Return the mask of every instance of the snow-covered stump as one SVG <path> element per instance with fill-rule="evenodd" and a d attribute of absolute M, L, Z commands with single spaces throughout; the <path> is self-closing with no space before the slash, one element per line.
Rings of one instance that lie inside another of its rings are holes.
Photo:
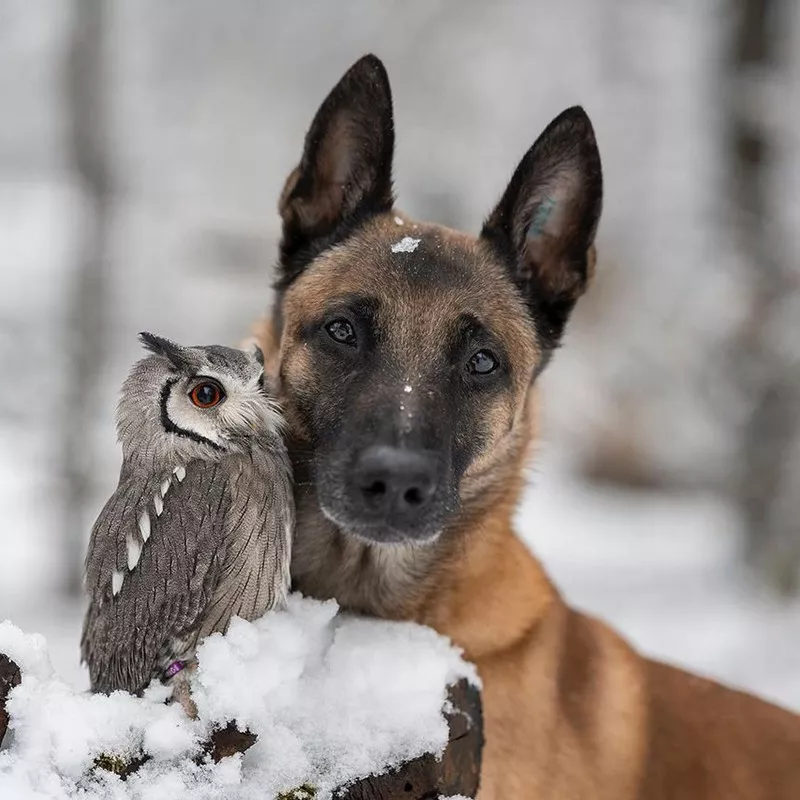
<path fill-rule="evenodd" d="M 139 698 L 118 691 L 109 696 L 79 692 L 55 677 L 42 636 L 27 636 L 9 623 L 0 623 L 0 714 L 9 711 L 11 735 L 0 755 L 0 797 L 99 800 L 213 799 L 238 800 L 380 800 L 387 797 L 409 800 L 456 796 L 474 797 L 478 788 L 483 740 L 479 682 L 474 669 L 447 640 L 420 626 L 339 615 L 335 602 L 321 603 L 293 596 L 286 611 L 274 612 L 253 623 L 234 620 L 226 636 L 213 635 L 200 646 L 193 692 L 199 719 L 190 721 L 178 706 L 163 703 L 169 690 L 155 683 Z"/>
<path fill-rule="evenodd" d="M 10 691 L 21 682 L 21 674 L 18 666 L 7 656 L 0 652 L 0 746 L 2 744 L 9 720 L 9 716 L 6 710 L 6 700 Z"/>
<path fill-rule="evenodd" d="M 479 784 L 483 736 L 480 691 L 465 678 L 449 689 L 447 709 L 445 713 L 449 727 L 449 741 L 440 760 L 432 754 L 427 754 L 404 764 L 396 770 L 361 779 L 333 793 L 336 800 L 420 800 L 431 798 L 462 796 L 468 798 L 476 797 Z"/>

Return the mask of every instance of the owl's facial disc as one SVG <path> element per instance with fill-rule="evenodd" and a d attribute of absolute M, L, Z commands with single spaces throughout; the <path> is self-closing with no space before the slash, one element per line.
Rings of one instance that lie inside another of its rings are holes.
<path fill-rule="evenodd" d="M 224 452 L 245 452 L 255 443 L 279 435 L 282 421 L 276 406 L 265 391 L 263 369 L 254 358 L 246 371 L 225 373 L 206 364 L 200 373 L 187 377 L 175 375 L 167 379 L 162 390 L 162 423 L 166 432 L 174 435 L 173 444 L 180 449 L 184 441 L 189 452 L 177 454 L 184 457 L 198 456 L 193 450 L 199 445 L 210 449 L 209 457 Z"/>

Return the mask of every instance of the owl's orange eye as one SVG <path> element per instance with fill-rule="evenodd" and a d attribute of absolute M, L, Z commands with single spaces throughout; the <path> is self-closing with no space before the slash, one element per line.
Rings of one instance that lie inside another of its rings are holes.
<path fill-rule="evenodd" d="M 206 381 L 199 384 L 192 389 L 189 396 L 193 404 L 199 408 L 206 409 L 216 406 L 224 399 L 225 395 L 221 387 L 216 382 Z"/>

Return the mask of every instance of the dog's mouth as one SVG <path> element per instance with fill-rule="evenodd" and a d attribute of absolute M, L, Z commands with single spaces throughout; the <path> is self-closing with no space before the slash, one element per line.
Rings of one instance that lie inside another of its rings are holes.
<path fill-rule="evenodd" d="M 442 530 L 441 526 L 427 526 L 421 529 L 399 529 L 388 524 L 377 522 L 365 522 L 350 518 L 333 510 L 321 501 L 320 510 L 324 517 L 344 533 L 369 545 L 400 545 L 412 543 L 422 545 L 431 544 L 439 538 Z"/>

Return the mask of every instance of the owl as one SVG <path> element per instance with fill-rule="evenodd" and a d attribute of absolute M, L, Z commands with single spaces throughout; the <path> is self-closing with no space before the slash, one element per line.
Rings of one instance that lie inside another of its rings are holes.
<path fill-rule="evenodd" d="M 214 632 L 225 632 L 233 615 L 251 620 L 284 603 L 289 587 L 289 566 L 294 520 L 291 468 L 282 435 L 282 418 L 265 385 L 262 354 L 217 346 L 185 347 L 147 332 L 139 338 L 150 354 L 135 364 L 123 385 L 117 412 L 117 435 L 124 454 L 118 485 L 93 526 L 85 566 L 85 582 L 89 600 L 81 641 L 82 660 L 88 665 L 92 691 L 107 693 L 119 689 L 138 694 L 156 677 L 173 684 L 173 696 L 193 715 L 188 678 L 195 665 L 192 654 L 201 639 Z"/>

